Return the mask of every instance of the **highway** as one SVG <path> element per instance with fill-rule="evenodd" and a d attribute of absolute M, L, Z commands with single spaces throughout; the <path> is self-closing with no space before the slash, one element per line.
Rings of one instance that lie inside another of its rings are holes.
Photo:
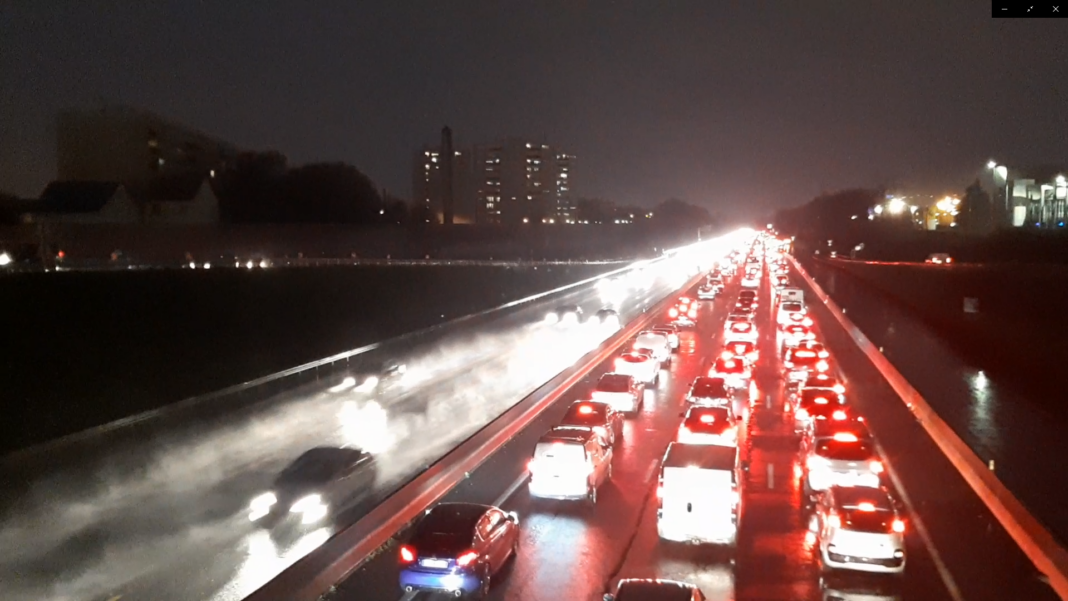
<path fill-rule="evenodd" d="M 760 304 L 761 362 L 756 370 L 752 409 L 741 444 L 750 467 L 743 489 L 743 515 L 739 543 L 733 563 L 729 555 L 711 548 L 667 544 L 657 539 L 655 490 L 658 463 L 678 427 L 687 387 L 718 352 L 724 317 L 737 291 L 735 285 L 713 303 L 704 303 L 696 330 L 684 333 L 680 352 L 662 379 L 660 389 L 647 391 L 643 412 L 625 425 L 625 438 L 613 464 L 613 480 L 601 492 L 596 506 L 532 500 L 525 489 L 526 463 L 539 435 L 556 423 L 571 400 L 586 398 L 596 378 L 610 367 L 606 361 L 442 500 L 495 504 L 519 514 L 522 536 L 517 559 L 495 578 L 490 599 L 598 600 L 620 577 L 669 577 L 698 584 L 710 600 L 836 599 L 877 600 L 908 599 L 1057 599 L 1024 555 L 905 409 L 902 402 L 821 305 L 809 306 L 841 371 L 852 402 L 866 415 L 879 442 L 890 479 L 906 503 L 908 567 L 901 579 L 870 577 L 821 578 L 808 545 L 794 468 L 797 463 L 797 439 L 783 422 L 782 391 L 766 280 Z M 434 599 L 430 593 L 401 593 L 395 543 L 360 566 L 329 598 L 333 600 Z"/>
<path fill-rule="evenodd" d="M 355 445 L 376 453 L 380 477 L 371 501 L 349 518 L 357 519 L 368 507 L 592 349 L 616 330 L 588 324 L 573 327 L 543 321 L 547 309 L 567 303 L 582 305 L 588 315 L 607 305 L 618 308 L 624 323 L 685 282 L 693 273 L 671 258 L 623 279 L 623 287 L 587 285 L 522 306 L 478 327 L 466 327 L 427 348 L 413 348 L 401 356 L 370 355 L 381 363 L 392 359 L 405 363 L 407 370 L 388 392 L 367 393 L 367 373 L 340 374 L 275 396 L 250 407 L 209 419 L 191 419 L 185 414 L 147 439 L 122 434 L 131 428 L 108 429 L 75 444 L 0 464 L 6 487 L 0 496 L 0 597 L 9 601 L 141 599 L 230 601 L 243 598 L 333 535 L 334 527 L 323 527 L 291 538 L 275 536 L 248 521 L 248 501 L 267 488 L 280 469 L 310 447 L 325 445 Z M 416 400 L 429 406 L 424 414 L 406 409 Z M 166 412 L 151 419 L 168 420 Z"/>

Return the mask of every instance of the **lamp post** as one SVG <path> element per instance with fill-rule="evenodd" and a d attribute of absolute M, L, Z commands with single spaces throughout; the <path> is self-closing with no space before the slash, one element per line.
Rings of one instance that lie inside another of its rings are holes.
<path fill-rule="evenodd" d="M 986 166 L 988 170 L 992 171 L 995 185 L 1000 188 L 999 178 L 1004 181 L 1004 209 L 1008 223 L 1011 225 L 1013 224 L 1013 212 L 1010 206 L 1008 171 L 1007 166 L 999 165 L 995 160 L 989 160 Z"/>

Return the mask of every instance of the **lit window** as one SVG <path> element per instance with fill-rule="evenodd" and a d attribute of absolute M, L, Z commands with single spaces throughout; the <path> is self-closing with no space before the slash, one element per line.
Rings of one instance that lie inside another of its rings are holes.
<path fill-rule="evenodd" d="M 560 176 L 561 178 L 565 179 L 569 176 L 568 175 L 565 171 L 564 173 L 561 173 Z"/>

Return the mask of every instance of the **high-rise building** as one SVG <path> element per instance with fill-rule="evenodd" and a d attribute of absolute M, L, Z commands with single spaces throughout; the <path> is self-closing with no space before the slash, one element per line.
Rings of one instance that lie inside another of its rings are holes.
<path fill-rule="evenodd" d="M 159 182 L 189 179 L 199 182 L 227 166 L 239 153 L 236 146 L 149 112 L 130 107 L 110 105 L 95 109 L 62 111 L 57 117 L 57 167 L 59 180 L 99 181 L 120 183 L 134 195 L 143 194 L 158 187 Z"/>
<path fill-rule="evenodd" d="M 445 197 L 444 190 L 445 174 L 443 168 L 445 159 L 440 145 L 426 145 L 414 154 L 412 166 L 412 206 L 423 206 L 438 224 L 443 222 Z M 471 150 L 454 150 L 452 167 L 453 215 L 454 223 L 473 223 L 476 217 L 475 196 L 472 171 Z"/>
<path fill-rule="evenodd" d="M 554 149 L 548 145 L 519 138 L 509 138 L 496 143 L 477 145 L 472 149 L 454 150 L 452 181 L 456 222 L 501 223 L 564 223 L 574 219 L 574 207 L 572 191 L 572 156 Z M 444 196 L 442 187 L 444 158 L 440 146 L 427 145 L 417 151 L 413 161 L 413 202 L 422 204 L 441 222 Z"/>

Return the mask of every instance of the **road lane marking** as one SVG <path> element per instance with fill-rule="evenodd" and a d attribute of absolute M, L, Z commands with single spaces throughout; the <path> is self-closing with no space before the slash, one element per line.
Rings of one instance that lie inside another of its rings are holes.
<path fill-rule="evenodd" d="M 954 601 L 963 601 L 964 598 L 952 574 L 944 562 L 932 539 L 929 534 L 923 521 L 919 514 L 915 509 L 908 494 L 898 476 L 896 471 L 888 460 L 887 455 L 879 442 L 875 439 L 875 447 L 896 490 L 909 511 L 910 518 L 928 551 L 942 580 L 948 592 Z"/>
<path fill-rule="evenodd" d="M 503 503 L 509 499 L 522 485 L 527 479 L 529 475 L 525 470 L 492 504 L 494 507 L 501 507 Z"/>
<path fill-rule="evenodd" d="M 770 461 L 767 465 L 767 470 L 768 489 L 774 489 L 774 465 Z"/>

